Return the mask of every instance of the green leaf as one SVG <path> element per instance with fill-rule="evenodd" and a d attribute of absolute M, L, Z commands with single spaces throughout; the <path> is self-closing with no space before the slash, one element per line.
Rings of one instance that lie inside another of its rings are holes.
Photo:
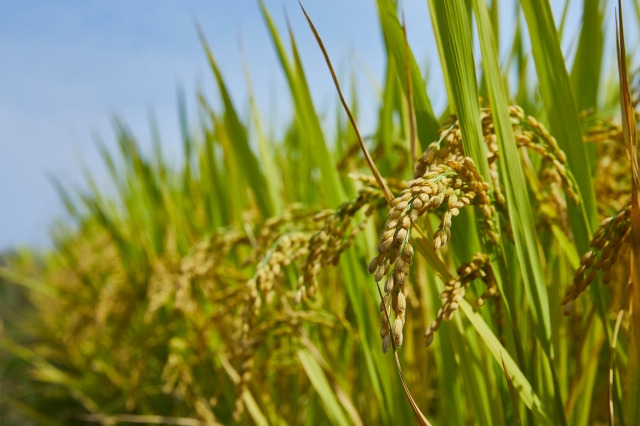
<path fill-rule="evenodd" d="M 326 201 L 333 206 L 340 204 L 345 199 L 345 192 L 340 180 L 332 157 L 326 144 L 319 118 L 313 103 L 293 34 L 290 32 L 290 41 L 293 53 L 293 58 L 289 59 L 277 29 L 264 4 L 261 0 L 260 3 L 264 18 L 286 77 L 296 113 L 295 118 L 301 134 L 304 138 L 305 148 L 309 150 L 307 155 L 312 162 L 311 166 L 319 167 L 321 183 L 317 188 L 324 193 Z M 330 78 L 329 70 L 326 78 Z"/>
<path fill-rule="evenodd" d="M 597 222 L 597 214 L 595 196 L 591 180 L 591 169 L 583 142 L 576 102 L 572 92 L 570 79 L 566 69 L 551 9 L 548 0 L 520 0 L 528 26 L 533 55 L 537 70 L 540 90 L 550 124 L 552 134 L 556 137 L 560 147 L 567 155 L 569 168 L 575 177 L 583 204 L 577 207 L 573 202 L 568 202 L 569 215 L 575 241 L 580 253 L 586 252 L 592 231 Z"/>
<path fill-rule="evenodd" d="M 528 297 L 534 305 L 537 333 L 546 352 L 552 354 L 549 303 L 539 251 L 535 224 L 532 211 L 532 205 L 528 197 L 527 184 L 515 141 L 510 117 L 508 111 L 508 99 L 500 69 L 496 42 L 493 37 L 488 10 L 484 1 L 472 0 L 476 15 L 486 80 L 501 157 L 499 163 L 503 183 L 513 232 L 518 260 Z"/>
<path fill-rule="evenodd" d="M 388 58 L 392 63 L 394 74 L 400 83 L 405 94 L 409 91 L 405 67 L 405 45 L 403 32 L 397 15 L 395 3 L 390 0 L 377 0 L 380 22 L 385 42 Z M 418 137 L 424 149 L 430 141 L 437 140 L 439 125 L 433 113 L 430 101 L 426 92 L 426 85 L 410 48 L 408 53 L 414 108 Z"/>
<path fill-rule="evenodd" d="M 208 58 L 210 66 L 214 74 L 225 109 L 224 121 L 226 130 L 232 142 L 231 147 L 234 151 L 237 158 L 242 159 L 242 163 L 238 162 L 235 164 L 239 165 L 242 164 L 241 172 L 246 178 L 254 193 L 260 209 L 265 217 L 270 216 L 273 212 L 273 208 L 269 195 L 268 182 L 264 177 L 259 162 L 250 147 L 246 130 L 239 118 L 225 84 L 220 70 L 206 41 L 202 32 L 200 31 L 200 38 Z"/>
<path fill-rule="evenodd" d="M 326 413 L 334 423 L 346 426 L 350 424 L 335 394 L 332 389 L 330 384 L 324 374 L 321 367 L 309 352 L 305 349 L 301 349 L 297 351 L 298 358 L 312 385 L 317 392 L 325 408 Z"/>
<path fill-rule="evenodd" d="M 604 34 L 604 14 L 602 10 L 603 3 L 599 0 L 584 0 L 583 5 L 582 26 L 580 34 L 576 56 L 572 67 L 571 76 L 572 87 L 576 97 L 576 104 L 579 111 L 591 109 L 597 109 L 598 92 L 601 87 L 600 80 L 603 56 Z"/>
<path fill-rule="evenodd" d="M 462 0 L 444 1 L 429 0 L 429 5 L 440 35 L 442 44 L 440 55 L 444 69 L 444 73 L 450 81 L 449 99 L 453 104 L 460 126 L 465 155 L 471 156 L 486 182 L 490 182 L 490 178 L 486 144 L 483 138 L 478 101 L 478 92 L 472 48 L 472 40 L 468 13 Z"/>
<path fill-rule="evenodd" d="M 490 329 L 479 313 L 475 312 L 466 300 L 462 299 L 459 306 L 476 330 L 497 363 L 502 366 L 503 361 L 506 370 L 510 376 L 515 389 L 524 403 L 533 412 L 538 425 L 552 425 L 553 423 L 544 406 L 539 398 L 535 393 L 531 385 L 518 366 Z"/>

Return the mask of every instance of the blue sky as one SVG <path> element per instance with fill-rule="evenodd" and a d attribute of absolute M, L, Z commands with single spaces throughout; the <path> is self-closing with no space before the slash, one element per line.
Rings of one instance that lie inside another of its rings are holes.
<path fill-rule="evenodd" d="M 244 57 L 248 63 L 259 104 L 275 125 L 290 113 L 288 96 L 277 60 L 256 0 L 136 0 L 32 1 L 2 2 L 0 21 L 0 196 L 0 250 L 22 245 L 45 247 L 49 244 L 48 231 L 56 219 L 64 216 L 63 208 L 47 176 L 54 175 L 70 186 L 82 184 L 82 163 L 100 180 L 105 174 L 95 146 L 98 137 L 109 146 L 115 146 L 111 123 L 114 116 L 122 117 L 143 145 L 149 144 L 149 112 L 154 112 L 167 153 L 178 152 L 179 134 L 176 94 L 179 87 L 184 88 L 192 122 L 196 121 L 194 92 L 198 87 L 203 88 L 209 99 L 214 100 L 216 95 L 206 60 L 195 31 L 194 18 L 199 22 L 219 63 L 236 104 L 246 111 L 247 101 L 242 62 Z M 362 111 L 361 124 L 366 129 L 372 125 L 376 104 L 374 82 L 380 82 L 385 68 L 374 0 L 309 0 L 304 3 L 325 42 L 334 63 L 343 78 L 353 71 L 364 78 L 357 79 Z M 296 0 L 265 0 L 266 4 L 281 31 L 285 31 L 287 15 L 299 46 L 314 98 L 320 109 L 336 106 L 336 97 L 329 74 Z M 409 41 L 420 62 L 430 69 L 431 78 L 428 89 L 436 108 L 445 101 L 426 1 L 405 1 Z"/>
<path fill-rule="evenodd" d="M 246 92 L 242 67 L 243 55 L 248 62 L 257 96 L 264 111 L 276 102 L 275 122 L 289 114 L 287 94 L 278 64 L 256 0 L 212 1 L 91 0 L 87 1 L 34 1 L 4 2 L 0 16 L 0 94 L 0 242 L 0 250 L 19 245 L 42 247 L 48 244 L 48 230 L 65 212 L 47 175 L 55 175 L 68 185 L 82 185 L 82 163 L 99 178 L 105 174 L 95 146 L 97 136 L 109 146 L 115 146 L 111 123 L 114 115 L 123 118 L 143 145 L 149 141 L 149 111 L 154 111 L 167 152 L 177 152 L 179 141 L 176 94 L 178 87 L 184 88 L 194 121 L 195 89 L 201 86 L 212 100 L 215 94 L 206 60 L 195 31 L 194 18 L 198 20 L 221 67 L 234 98 L 240 108 L 246 107 Z M 329 0 L 321 2 L 308 1 L 307 8 L 322 35 L 338 69 L 368 73 L 379 81 L 383 72 L 382 41 L 377 27 L 375 3 L 369 0 L 349 1 Z M 296 1 L 290 0 L 267 0 L 266 4 L 281 30 L 285 29 L 287 15 L 300 46 L 314 96 L 321 108 L 335 105 L 335 95 L 329 75 Z M 426 20 L 410 34 L 421 40 L 430 37 L 426 2 L 414 2 L 407 15 Z M 373 94 L 364 111 L 365 116 L 373 114 Z M 366 87 L 361 92 L 374 92 L 367 78 L 358 82 Z M 239 52 L 241 39 L 244 55 Z"/>

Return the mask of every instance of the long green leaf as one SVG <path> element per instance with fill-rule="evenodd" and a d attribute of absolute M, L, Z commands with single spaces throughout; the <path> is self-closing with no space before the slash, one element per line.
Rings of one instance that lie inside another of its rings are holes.
<path fill-rule="evenodd" d="M 501 153 L 500 170 L 505 191 L 519 265 L 524 274 L 523 278 L 528 297 L 533 302 L 539 338 L 547 352 L 552 353 L 551 342 L 551 329 L 548 296 L 538 246 L 535 224 L 532 211 L 532 205 L 528 197 L 527 186 L 515 140 L 508 110 L 508 99 L 499 66 L 497 46 L 492 33 L 492 28 L 488 10 L 484 1 L 473 0 L 473 4 L 476 15 L 486 80 L 492 108 L 494 123 Z"/>
<path fill-rule="evenodd" d="M 238 158 L 241 158 L 243 163 L 242 171 L 253 191 L 261 211 L 266 218 L 273 213 L 273 208 L 269 197 L 270 191 L 268 187 L 269 183 L 264 178 L 259 162 L 250 147 L 246 130 L 239 118 L 223 79 L 221 72 L 205 39 L 204 34 L 200 31 L 200 38 L 208 58 L 210 66 L 214 74 L 225 109 L 225 125 L 232 141 L 231 147 L 236 153 Z M 242 197 L 243 193 L 238 195 Z"/>
<path fill-rule="evenodd" d="M 576 102 L 572 92 L 571 85 L 560 46 L 558 35 L 548 0 L 520 0 L 528 26 L 533 55 L 537 71 L 540 90 L 552 131 L 560 147 L 566 153 L 570 171 L 574 174 L 579 190 L 583 206 L 577 206 L 573 203 L 568 202 L 568 210 L 574 237 L 580 253 L 586 252 L 592 231 L 597 222 L 597 214 L 595 196 L 591 180 L 591 169 L 583 142 Z"/>
<path fill-rule="evenodd" d="M 469 23 L 469 16 L 463 1 L 459 0 L 441 2 L 434 0 L 429 0 L 430 9 L 438 27 L 442 41 L 442 48 L 440 55 L 444 68 L 444 73 L 448 76 L 451 86 L 451 91 L 448 95 L 458 119 L 462 136 L 462 141 L 465 154 L 472 158 L 485 180 L 489 183 L 490 179 L 486 145 L 483 138 L 478 101 L 478 92 L 472 48 L 472 38 Z"/>
<path fill-rule="evenodd" d="M 405 68 L 405 47 L 403 31 L 398 18 L 394 2 L 390 0 L 377 0 L 379 16 L 387 52 L 395 70 L 395 75 L 400 82 L 405 95 L 409 89 Z M 439 126 L 432 110 L 431 103 L 426 92 L 426 85 L 410 48 L 408 52 L 412 92 L 418 137 L 424 149 L 428 143 L 437 139 Z"/>
<path fill-rule="evenodd" d="M 285 74 L 296 112 L 295 118 L 301 134 L 304 139 L 305 147 L 308 151 L 308 159 L 312 162 L 312 166 L 318 167 L 322 184 L 317 187 L 324 193 L 327 203 L 333 206 L 339 205 L 345 199 L 345 193 L 323 134 L 319 116 L 314 106 L 293 34 L 289 33 L 293 53 L 293 57 L 289 59 L 277 29 L 263 2 L 260 2 L 261 9 L 280 62 Z M 327 72 L 327 78 L 331 77 Z"/>
<path fill-rule="evenodd" d="M 326 410 L 327 415 L 337 424 L 348 426 L 349 422 L 342 408 L 320 366 L 310 353 L 305 349 L 300 349 L 297 353 L 299 359 L 312 385 L 318 393 Z"/>
<path fill-rule="evenodd" d="M 538 424 L 543 425 L 553 425 L 551 419 L 540 399 L 535 393 L 531 385 L 518 366 L 490 329 L 479 313 L 475 312 L 468 302 L 463 299 L 460 304 L 460 307 L 480 336 L 496 361 L 500 365 L 504 365 L 507 372 L 510 376 L 514 386 L 520 397 L 527 407 L 533 412 Z"/>
<path fill-rule="evenodd" d="M 603 25 L 604 15 L 602 8 L 603 1 L 598 0 L 583 0 L 582 27 L 580 33 L 579 42 L 571 73 L 571 80 L 577 106 L 580 111 L 597 108 L 598 92 L 601 86 L 600 79 L 603 55 L 604 37 L 604 29 Z"/>

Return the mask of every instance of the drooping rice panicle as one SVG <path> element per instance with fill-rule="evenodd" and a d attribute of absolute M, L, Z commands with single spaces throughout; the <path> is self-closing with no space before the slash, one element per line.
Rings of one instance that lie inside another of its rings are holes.
<path fill-rule="evenodd" d="M 441 322 L 450 320 L 452 316 L 457 309 L 461 300 L 464 296 L 467 288 L 474 280 L 478 279 L 484 282 L 487 288 L 477 300 L 478 307 L 484 305 L 484 301 L 489 298 L 495 297 L 498 293 L 497 285 L 493 270 L 489 259 L 487 255 L 483 253 L 475 253 L 471 262 L 465 263 L 457 269 L 458 276 L 447 282 L 443 291 L 441 292 L 440 297 L 443 301 L 442 307 L 439 310 L 436 318 L 427 328 L 424 333 L 425 345 L 428 346 L 432 343 L 435 333 L 440 327 Z"/>
<path fill-rule="evenodd" d="M 629 250 L 631 224 L 630 220 L 631 204 L 629 203 L 620 210 L 617 214 L 602 221 L 599 226 L 590 243 L 590 250 L 585 253 L 580 261 L 580 265 L 575 274 L 572 284 L 567 289 L 562 304 L 566 315 L 570 314 L 574 300 L 595 280 L 597 272 L 604 272 L 603 282 L 608 285 L 613 277 L 614 272 L 613 268 L 615 264 L 621 261 L 620 253 L 624 253 Z"/>

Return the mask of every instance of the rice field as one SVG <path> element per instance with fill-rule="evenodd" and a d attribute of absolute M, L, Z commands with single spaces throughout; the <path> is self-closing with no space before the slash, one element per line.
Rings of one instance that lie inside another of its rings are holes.
<path fill-rule="evenodd" d="M 182 115 L 184 163 L 173 167 L 157 141 L 147 153 L 124 125 L 116 125 L 117 151 L 101 150 L 114 191 L 100 187 L 87 175 L 87 191 L 56 184 L 72 225 L 55 227 L 55 246 L 45 254 L 26 251 L 5 255 L 0 263 L 0 422 L 15 425 L 134 424 L 208 425 L 229 424 L 640 425 L 640 251 L 640 166 L 636 128 L 640 98 L 632 47 L 625 50 L 623 29 L 639 28 L 640 5 L 592 0 L 580 2 L 582 18 L 569 61 L 560 46 L 565 24 L 554 21 L 549 1 L 520 0 L 514 38 L 500 31 L 500 1 L 427 1 L 448 100 L 443 111 L 433 109 L 424 69 L 407 41 L 401 7 L 392 0 L 376 0 L 387 57 L 385 78 L 381 85 L 375 134 L 364 139 L 358 128 L 356 96 L 342 92 L 343 77 L 336 74 L 311 17 L 302 13 L 289 19 L 307 19 L 327 60 L 327 78 L 336 81 L 337 118 L 330 129 L 313 100 L 294 35 L 276 27 L 265 4 L 259 3 L 287 84 L 293 113 L 278 138 L 262 132 L 264 121 L 254 102 L 248 115 L 233 104 L 215 55 L 200 36 L 218 91 L 213 102 L 200 92 L 196 128 Z M 506 60 L 497 53 L 506 42 L 510 53 Z M 618 28 L 618 39 L 604 37 L 612 27 Z"/>

